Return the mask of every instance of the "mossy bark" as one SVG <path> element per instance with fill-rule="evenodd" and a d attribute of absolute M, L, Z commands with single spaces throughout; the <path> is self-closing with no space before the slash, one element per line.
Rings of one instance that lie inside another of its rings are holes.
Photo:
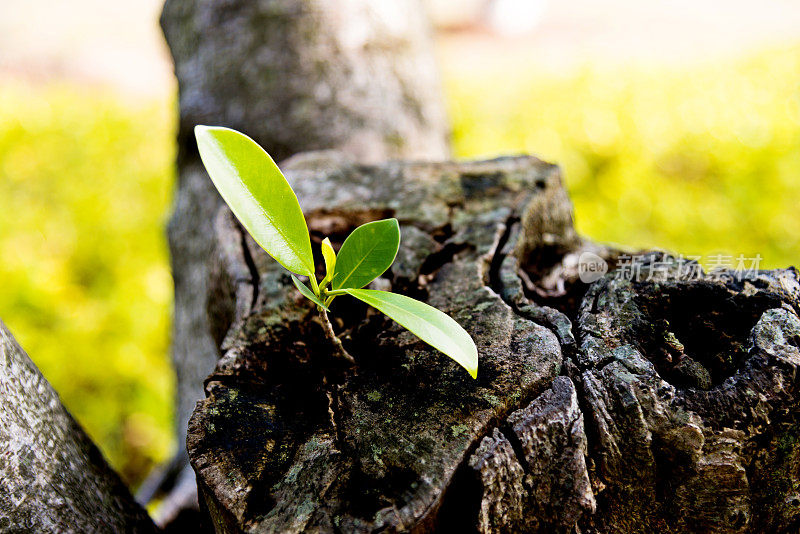
<path fill-rule="evenodd" d="M 216 297 L 208 315 L 224 355 L 206 382 L 206 399 L 199 403 L 190 422 L 188 446 L 206 510 L 221 532 L 367 532 L 383 530 L 425 532 L 756 532 L 796 530 L 800 513 L 800 446 L 797 442 L 800 287 L 795 269 L 762 272 L 747 280 L 733 273 L 700 274 L 694 281 L 678 277 L 686 263 L 660 252 L 642 256 L 659 267 L 654 278 L 623 279 L 611 273 L 589 285 L 580 281 L 577 257 L 591 251 L 615 266 L 621 252 L 583 240 L 574 232 L 570 205 L 556 167 L 526 156 L 471 163 L 357 165 L 334 153 L 310 153 L 289 160 L 284 168 L 305 209 L 315 247 L 326 235 L 338 244 L 358 224 L 386 215 L 399 218 L 403 238 L 396 263 L 375 285 L 422 299 L 450 314 L 474 336 L 481 357 L 477 379 L 388 319 L 355 301 L 337 298 L 331 319 L 357 366 L 343 365 L 333 354 L 312 305 L 295 291 L 287 274 L 246 235 L 227 211 L 220 211 L 215 224 L 217 246 L 211 284 Z"/>

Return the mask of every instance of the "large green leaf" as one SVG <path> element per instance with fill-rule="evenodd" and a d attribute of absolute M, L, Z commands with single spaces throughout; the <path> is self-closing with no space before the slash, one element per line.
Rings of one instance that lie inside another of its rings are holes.
<path fill-rule="evenodd" d="M 198 125 L 195 130 L 200 156 L 214 184 L 235 215 L 260 246 L 273 258 L 290 271 L 310 277 L 314 276 L 314 264 L 307 225 L 295 194 L 272 158 L 254 141 L 246 135 L 231 129 Z"/>
<path fill-rule="evenodd" d="M 292 274 L 291 277 L 294 284 L 299 291 L 307 298 L 325 310 L 330 311 L 328 307 L 304 284 L 297 277 Z"/>
<path fill-rule="evenodd" d="M 346 293 L 377 309 L 416 335 L 421 339 L 450 357 L 466 369 L 473 378 L 477 378 L 478 356 L 477 349 L 470 335 L 451 317 L 435 308 L 409 297 L 385 291 L 358 289 L 343 289 Z"/>
<path fill-rule="evenodd" d="M 355 229 L 346 239 L 339 251 L 336 261 L 336 269 L 331 286 L 334 290 L 348 288 L 359 288 L 363 287 L 385 272 L 393 262 L 399 249 L 400 235 L 398 220 L 393 218 L 367 223 Z"/>

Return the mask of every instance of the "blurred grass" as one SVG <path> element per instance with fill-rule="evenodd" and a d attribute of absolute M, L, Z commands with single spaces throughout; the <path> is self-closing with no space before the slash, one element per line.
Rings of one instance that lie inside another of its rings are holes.
<path fill-rule="evenodd" d="M 687 68 L 593 67 L 562 75 L 540 70 L 504 58 L 493 71 L 492 66 L 449 68 L 444 77 L 454 130 L 456 156 L 471 158 L 528 151 L 561 166 L 576 209 L 576 224 L 580 232 L 597 240 L 622 244 L 629 248 L 656 247 L 707 258 L 716 253 L 763 257 L 761 268 L 785 267 L 800 262 L 800 46 L 762 52 L 754 56 Z"/>
<path fill-rule="evenodd" d="M 170 452 L 173 380 L 168 361 L 168 325 L 172 292 L 163 230 L 173 182 L 175 120 L 171 101 L 139 105 L 114 95 L 76 85 L 33 85 L 0 79 L 0 314 L 73 412 L 125 479 L 135 485 Z M 728 254 L 763 255 L 762 268 L 797 264 L 800 241 L 800 46 L 761 53 L 753 57 L 685 69 L 598 67 L 563 73 L 538 70 L 506 58 L 502 64 L 447 63 L 444 79 L 453 124 L 456 156 L 470 158 L 527 152 L 561 164 L 576 207 L 577 225 L 583 235 L 632 247 L 659 247 L 693 255 Z"/>
<path fill-rule="evenodd" d="M 6 81 L 0 84 L 0 279 L 0 315 L 58 392 L 67 406 L 127 481 L 137 484 L 153 464 L 164 459 L 171 448 L 173 377 L 168 364 L 168 327 L 172 292 L 163 227 L 172 188 L 173 134 L 174 122 L 171 103 L 136 106 L 101 91 L 66 85 L 41 87 Z"/>

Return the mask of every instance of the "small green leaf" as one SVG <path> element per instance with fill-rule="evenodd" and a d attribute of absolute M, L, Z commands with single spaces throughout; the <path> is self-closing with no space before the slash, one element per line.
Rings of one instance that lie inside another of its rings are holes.
<path fill-rule="evenodd" d="M 384 291 L 360 289 L 343 289 L 346 293 L 377 309 L 416 335 L 421 339 L 450 357 L 467 370 L 473 379 L 477 377 L 478 357 L 477 349 L 471 337 L 454 319 L 437 309 L 426 304 L 406 296 Z"/>
<path fill-rule="evenodd" d="M 294 284 L 299 291 L 306 297 L 317 305 L 321 307 L 326 311 L 330 311 L 328 307 L 304 284 L 294 275 L 292 273 L 291 277 Z"/>
<path fill-rule="evenodd" d="M 336 254 L 331 244 L 330 240 L 326 237 L 321 244 L 321 249 L 326 267 L 326 274 L 321 283 L 322 287 L 333 278 L 335 272 L 336 260 Z"/>
<path fill-rule="evenodd" d="M 272 158 L 254 141 L 246 135 L 231 129 L 198 125 L 195 130 L 200 156 L 212 181 L 235 215 L 260 246 L 279 263 L 290 271 L 310 277 L 314 276 L 314 264 L 307 225 L 295 194 Z"/>
<path fill-rule="evenodd" d="M 355 229 L 347 238 L 340 249 L 337 259 L 337 265 L 332 284 L 333 289 L 353 288 L 358 289 L 363 287 L 382 274 L 391 266 L 399 249 L 400 235 L 398 220 L 393 218 L 367 223 Z"/>

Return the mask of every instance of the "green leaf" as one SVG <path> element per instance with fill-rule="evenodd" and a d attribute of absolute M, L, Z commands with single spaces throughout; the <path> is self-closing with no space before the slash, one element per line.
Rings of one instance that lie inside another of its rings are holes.
<path fill-rule="evenodd" d="M 346 293 L 377 309 L 416 335 L 421 339 L 450 357 L 467 370 L 473 379 L 477 377 L 478 357 L 477 349 L 471 337 L 454 319 L 437 309 L 426 304 L 406 296 L 384 291 L 360 289 L 343 289 Z"/>
<path fill-rule="evenodd" d="M 291 277 L 294 284 L 299 291 L 306 297 L 317 305 L 321 307 L 326 311 L 330 311 L 328 307 L 304 284 L 294 275 L 292 273 Z"/>
<path fill-rule="evenodd" d="M 329 239 L 326 237 L 321 244 L 321 249 L 326 267 L 326 273 L 321 284 L 323 286 L 332 279 L 335 273 L 335 269 L 337 257 Z"/>
<path fill-rule="evenodd" d="M 393 262 L 399 249 L 400 235 L 398 220 L 393 218 L 367 223 L 355 229 L 347 238 L 340 249 L 337 259 L 337 265 L 332 284 L 333 289 L 353 288 L 358 289 L 363 287 L 385 272 Z"/>
<path fill-rule="evenodd" d="M 195 130 L 200 156 L 212 181 L 235 215 L 260 246 L 279 263 L 290 271 L 310 277 L 314 276 L 314 264 L 307 225 L 295 194 L 272 158 L 254 141 L 246 135 L 231 129 L 198 125 Z"/>

